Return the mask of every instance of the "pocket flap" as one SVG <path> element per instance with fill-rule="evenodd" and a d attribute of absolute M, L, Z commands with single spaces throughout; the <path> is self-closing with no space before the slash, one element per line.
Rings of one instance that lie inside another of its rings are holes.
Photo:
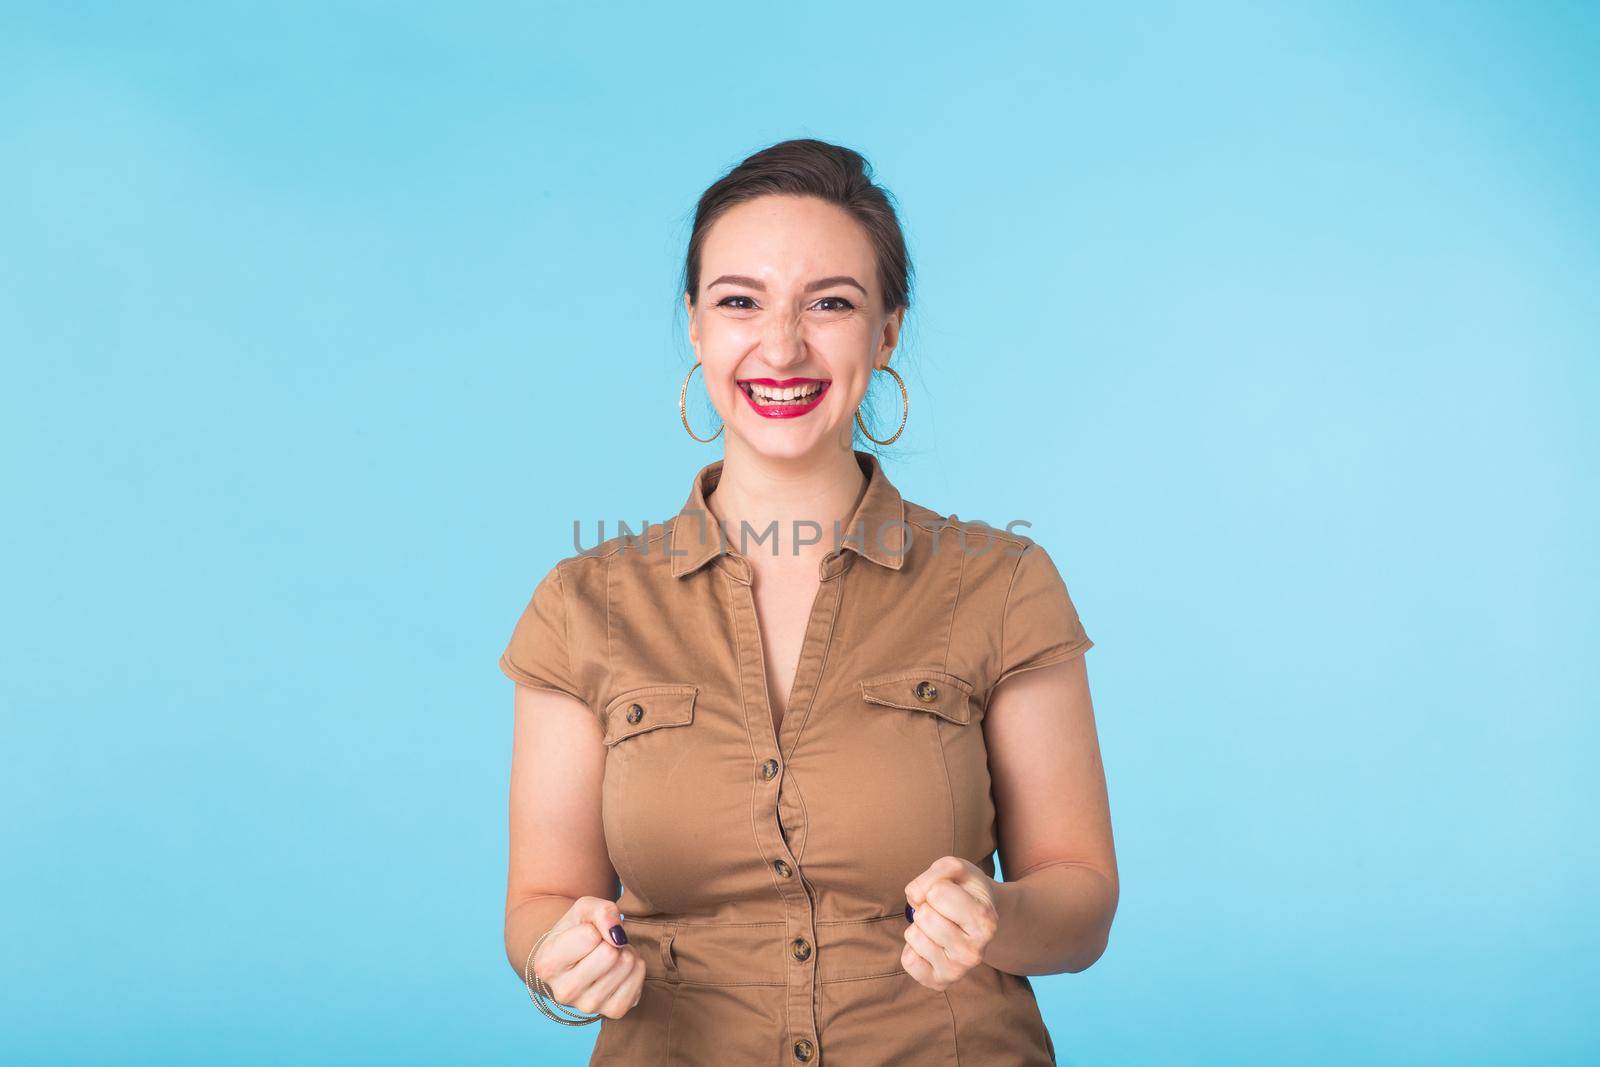
<path fill-rule="evenodd" d="M 967 724 L 970 720 L 971 684 L 957 677 L 941 671 L 928 669 L 913 670 L 864 679 L 861 683 L 864 698 L 871 703 L 908 710 L 928 712 L 954 723 Z"/>
<path fill-rule="evenodd" d="M 604 743 L 609 746 L 640 733 L 662 727 L 687 725 L 692 722 L 698 686 L 686 684 L 659 684 L 631 689 L 613 698 L 606 706 Z"/>

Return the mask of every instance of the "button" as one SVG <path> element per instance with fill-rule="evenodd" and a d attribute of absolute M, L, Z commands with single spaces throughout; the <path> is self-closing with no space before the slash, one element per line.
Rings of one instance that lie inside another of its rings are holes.
<path fill-rule="evenodd" d="M 769 758 L 761 764 L 761 773 L 763 778 L 767 780 L 773 779 L 778 774 L 778 762 L 774 759 Z"/>
<path fill-rule="evenodd" d="M 643 718 L 644 710 L 640 704 L 634 703 L 629 706 L 626 714 L 626 718 L 629 723 L 638 723 Z"/>
<path fill-rule="evenodd" d="M 803 938 L 795 938 L 791 944 L 791 951 L 793 956 L 796 960 L 803 961 L 809 958 L 812 950 L 810 944 Z"/>
<path fill-rule="evenodd" d="M 794 1043 L 793 1050 L 795 1058 L 802 1062 L 807 1062 L 812 1059 L 815 1046 L 809 1039 L 802 1038 Z"/>
<path fill-rule="evenodd" d="M 938 696 L 938 688 L 931 682 L 927 680 L 922 680 L 914 689 L 915 695 L 921 700 L 925 702 L 933 702 Z"/>
<path fill-rule="evenodd" d="M 792 871 L 789 865 L 782 859 L 774 860 L 773 866 L 777 873 L 783 877 L 789 877 Z"/>

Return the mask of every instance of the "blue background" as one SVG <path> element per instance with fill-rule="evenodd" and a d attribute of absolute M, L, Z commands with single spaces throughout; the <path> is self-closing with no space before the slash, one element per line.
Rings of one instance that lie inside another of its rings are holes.
<path fill-rule="evenodd" d="M 911 500 L 967 518 L 1025 519 L 1061 566 L 1097 648 L 1089 655 L 1124 888 L 1109 952 L 1089 972 L 1034 981 L 1064 1064 L 1591 1062 L 1600 1054 L 1597 803 L 1596 341 L 1600 339 L 1600 12 L 1588 3 L 1011 6 L 517 6 L 7 4 L 0 18 L 0 332 L 4 524 L 0 1049 L 9 1063 L 580 1064 L 596 1032 L 556 1027 L 531 1006 L 501 947 L 512 686 L 494 664 L 536 579 L 572 546 L 571 521 L 664 520 L 682 504 L 693 471 L 720 453 L 683 435 L 674 405 L 690 356 L 675 289 L 695 197 L 731 164 L 769 142 L 810 135 L 862 149 L 900 202 L 919 282 L 902 360 L 914 406 L 888 471 Z"/>

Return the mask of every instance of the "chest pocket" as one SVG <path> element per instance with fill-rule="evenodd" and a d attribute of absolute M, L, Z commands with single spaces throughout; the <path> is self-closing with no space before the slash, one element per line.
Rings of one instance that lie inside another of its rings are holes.
<path fill-rule="evenodd" d="M 661 684 L 632 689 L 618 695 L 607 704 L 604 720 L 604 744 L 610 748 L 628 739 L 658 729 L 688 725 L 692 723 L 698 686 L 686 684 Z"/>
<path fill-rule="evenodd" d="M 860 682 L 864 698 L 868 703 L 886 707 L 925 712 L 959 725 L 970 723 L 973 688 L 970 683 L 953 675 L 930 669 L 914 669 L 865 679 Z"/>
<path fill-rule="evenodd" d="M 876 836 L 865 853 L 894 859 L 890 884 L 902 886 L 940 855 L 954 854 L 979 864 L 994 848 L 994 817 L 985 738 L 972 682 L 939 669 L 911 667 L 861 678 L 863 736 L 871 739 L 868 764 L 859 768 L 864 789 L 871 789 L 872 822 L 894 827 L 894 833 Z"/>
<path fill-rule="evenodd" d="M 623 907 L 641 913 L 682 910 L 690 905 L 697 881 L 685 857 L 697 851 L 685 847 L 685 827 L 698 834 L 707 824 L 708 812 L 696 782 L 705 779 L 706 754 L 701 729 L 693 727 L 700 687 L 690 684 L 655 684 L 628 689 L 608 699 L 603 711 L 605 758 L 602 817 L 610 859 L 629 894 Z"/>

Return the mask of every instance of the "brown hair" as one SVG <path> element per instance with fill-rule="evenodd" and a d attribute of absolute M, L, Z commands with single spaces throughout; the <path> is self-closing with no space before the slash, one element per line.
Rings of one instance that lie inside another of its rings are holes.
<path fill-rule="evenodd" d="M 892 194 L 872 181 L 872 167 L 862 155 L 848 148 L 812 139 L 793 139 L 774 144 L 748 157 L 707 189 L 699 199 L 688 244 L 681 289 L 694 304 L 699 286 L 703 244 L 713 224 L 733 206 L 766 195 L 812 196 L 843 208 L 863 226 L 875 251 L 879 283 L 888 312 L 910 305 L 912 270 Z"/>
<path fill-rule="evenodd" d="M 874 182 L 872 167 L 862 155 L 852 149 L 805 137 L 776 143 L 749 156 L 713 184 L 698 198 L 680 286 L 692 305 L 697 302 L 703 246 L 711 227 L 729 208 L 765 195 L 812 196 L 844 209 L 863 226 L 875 253 L 878 281 L 887 311 L 910 307 L 913 272 L 892 194 Z M 870 448 L 856 429 L 856 442 Z"/>

